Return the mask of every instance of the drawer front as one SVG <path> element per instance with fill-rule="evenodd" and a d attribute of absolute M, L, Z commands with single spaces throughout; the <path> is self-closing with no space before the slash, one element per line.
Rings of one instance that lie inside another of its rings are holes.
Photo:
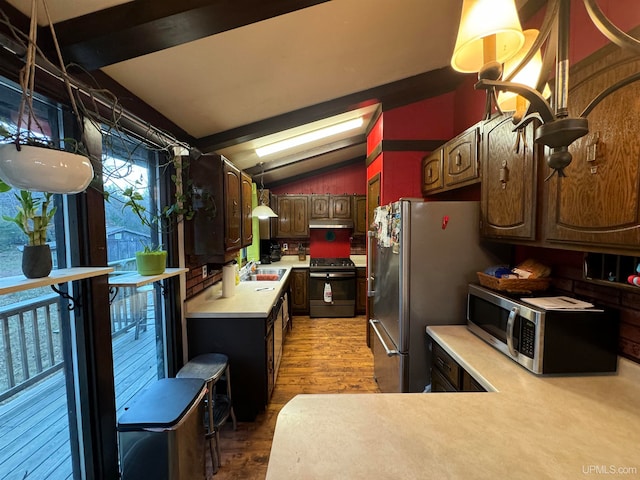
<path fill-rule="evenodd" d="M 460 390 L 461 368 L 454 359 L 437 344 L 434 341 L 433 346 L 433 364 L 451 384 L 456 390 Z"/>
<path fill-rule="evenodd" d="M 435 393 L 440 392 L 457 392 L 456 388 L 454 388 L 441 372 L 437 368 L 433 368 L 432 371 L 431 392 Z"/>

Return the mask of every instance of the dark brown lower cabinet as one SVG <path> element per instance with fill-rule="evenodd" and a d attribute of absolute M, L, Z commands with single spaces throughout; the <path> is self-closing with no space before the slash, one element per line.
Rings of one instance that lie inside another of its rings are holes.
<path fill-rule="evenodd" d="M 294 268 L 291 273 L 290 293 L 291 303 L 291 313 L 295 315 L 309 315 L 309 294 L 308 290 L 309 274 L 309 269 L 307 268 L 300 269 Z"/>
<path fill-rule="evenodd" d="M 432 341 L 432 356 L 431 375 L 432 379 L 431 388 L 431 392 L 486 392 L 486 390 L 465 370 L 439 345 L 434 341 Z"/>
<path fill-rule="evenodd" d="M 204 353 L 224 353 L 229 359 L 234 411 L 239 421 L 254 421 L 258 413 L 264 410 L 269 401 L 274 386 L 274 312 L 267 318 L 187 318 L 187 327 L 189 359 Z"/>
<path fill-rule="evenodd" d="M 367 299 L 367 289 L 366 268 L 357 268 L 357 276 L 356 280 L 357 284 L 356 293 L 356 313 L 361 315 L 366 313 Z"/>

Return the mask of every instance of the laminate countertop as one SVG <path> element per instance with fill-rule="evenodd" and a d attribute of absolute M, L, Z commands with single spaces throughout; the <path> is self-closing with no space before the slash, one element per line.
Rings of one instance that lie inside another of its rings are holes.
<path fill-rule="evenodd" d="M 428 333 L 481 384 L 491 391 L 486 393 L 338 394 L 316 395 L 298 395 L 282 408 L 277 421 L 267 473 L 267 480 L 296 479 L 478 479 L 527 479 L 640 478 L 640 365 L 620 357 L 617 375 L 539 377 L 530 373 L 470 333 L 465 326 L 428 327 Z"/>
<path fill-rule="evenodd" d="M 241 282 L 236 286 L 234 295 L 230 297 L 222 297 L 222 281 L 218 282 L 185 302 L 186 318 L 260 318 L 268 316 L 280 295 L 293 268 L 309 268 L 310 256 L 303 260 L 299 260 L 297 255 L 284 255 L 280 261 L 259 266 L 270 269 L 285 269 L 286 271 L 280 281 L 255 281 Z M 357 266 L 364 266 L 366 262 L 366 255 L 351 255 Z"/>

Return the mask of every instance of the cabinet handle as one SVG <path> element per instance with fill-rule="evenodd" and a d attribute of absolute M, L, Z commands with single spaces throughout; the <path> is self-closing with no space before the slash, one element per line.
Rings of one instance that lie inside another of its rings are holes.
<path fill-rule="evenodd" d="M 431 180 L 433 175 L 432 172 L 432 171 L 431 167 L 428 168 L 427 177 L 430 181 Z"/>
<path fill-rule="evenodd" d="M 458 168 L 459 167 L 462 165 L 462 157 L 460 152 L 458 152 L 456 153 L 455 164 Z"/>
<path fill-rule="evenodd" d="M 441 358 L 440 357 L 436 357 L 436 362 L 440 368 L 445 369 L 450 372 L 452 367 Z"/>
<path fill-rule="evenodd" d="M 503 160 L 501 166 L 499 176 L 500 182 L 503 189 L 505 189 L 507 183 L 509 179 L 509 171 L 508 169 L 506 160 Z"/>

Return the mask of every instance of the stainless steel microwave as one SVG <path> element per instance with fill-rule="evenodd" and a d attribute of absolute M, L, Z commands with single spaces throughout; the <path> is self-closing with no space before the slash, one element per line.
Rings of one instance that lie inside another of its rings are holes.
<path fill-rule="evenodd" d="M 469 330 L 512 359 L 535 374 L 567 374 L 615 372 L 617 368 L 617 350 L 619 331 L 618 314 L 598 308 L 579 310 L 546 310 L 529 304 L 515 297 L 502 294 L 477 285 L 469 285 L 467 308 L 467 325 Z"/>

